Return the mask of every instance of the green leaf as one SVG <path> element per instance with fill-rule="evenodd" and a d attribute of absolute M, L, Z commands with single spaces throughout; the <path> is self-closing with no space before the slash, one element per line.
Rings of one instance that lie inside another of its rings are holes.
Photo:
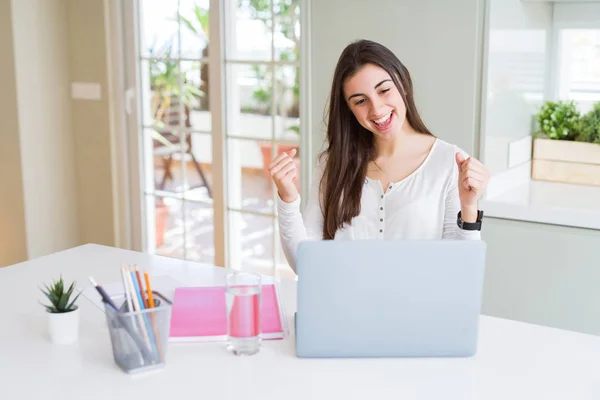
<path fill-rule="evenodd" d="M 56 304 L 57 304 L 55 299 L 51 294 L 44 292 L 43 292 L 45 296 L 49 299 L 50 303 L 54 306 L 56 306 Z"/>
<path fill-rule="evenodd" d="M 57 307 L 58 310 L 64 310 L 66 307 L 67 303 L 69 299 L 68 296 L 67 297 L 65 293 L 62 293 Z"/>
<path fill-rule="evenodd" d="M 70 311 L 72 310 L 75 302 L 82 292 L 78 293 L 73 299 L 73 294 L 75 290 L 75 282 L 71 283 L 65 292 L 65 284 L 61 276 L 59 280 L 54 282 L 49 286 L 45 284 L 43 289 L 39 288 L 44 294 L 46 298 L 50 301 L 50 305 L 43 305 L 49 312 L 60 313 Z"/>
<path fill-rule="evenodd" d="M 72 301 L 67 307 L 67 311 L 73 310 L 75 308 L 73 307 L 75 303 L 81 294 L 83 292 L 79 292 Z"/>

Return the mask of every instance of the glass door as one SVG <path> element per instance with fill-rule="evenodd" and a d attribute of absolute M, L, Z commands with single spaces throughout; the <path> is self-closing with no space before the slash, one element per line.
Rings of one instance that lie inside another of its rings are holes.
<path fill-rule="evenodd" d="M 300 146 L 300 0 L 131 0 L 125 8 L 128 95 L 136 99 L 137 113 L 132 113 L 129 128 L 133 136 L 131 152 L 138 178 L 132 185 L 140 205 L 139 222 L 143 249 L 151 253 L 268 274 L 293 276 L 280 247 L 276 219 L 276 191 L 267 170 L 270 161 L 280 153 Z"/>

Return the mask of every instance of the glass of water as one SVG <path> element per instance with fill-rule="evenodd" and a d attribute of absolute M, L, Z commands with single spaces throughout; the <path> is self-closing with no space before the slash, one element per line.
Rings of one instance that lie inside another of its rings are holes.
<path fill-rule="evenodd" d="M 261 317 L 260 313 L 261 297 L 261 279 L 260 275 L 242 271 L 232 273 L 227 276 L 226 294 L 228 349 L 232 351 L 235 355 L 251 355 L 259 352 L 261 344 Z"/>

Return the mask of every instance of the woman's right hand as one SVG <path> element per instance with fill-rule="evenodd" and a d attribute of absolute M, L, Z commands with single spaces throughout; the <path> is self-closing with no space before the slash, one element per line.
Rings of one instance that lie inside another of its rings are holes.
<path fill-rule="evenodd" d="M 296 149 L 292 149 L 291 151 L 282 153 L 273 160 L 269 167 L 269 171 L 278 190 L 279 195 L 282 200 L 287 203 L 293 202 L 299 195 L 298 191 L 294 182 L 297 178 L 296 164 L 293 158 L 296 153 Z"/>

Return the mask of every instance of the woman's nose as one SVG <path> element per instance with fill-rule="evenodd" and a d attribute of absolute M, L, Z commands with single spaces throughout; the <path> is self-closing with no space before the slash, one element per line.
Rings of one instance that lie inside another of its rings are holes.
<path fill-rule="evenodd" d="M 386 111 L 384 102 L 376 98 L 371 102 L 372 106 L 371 111 L 372 117 L 378 118 L 383 116 L 383 113 Z"/>

